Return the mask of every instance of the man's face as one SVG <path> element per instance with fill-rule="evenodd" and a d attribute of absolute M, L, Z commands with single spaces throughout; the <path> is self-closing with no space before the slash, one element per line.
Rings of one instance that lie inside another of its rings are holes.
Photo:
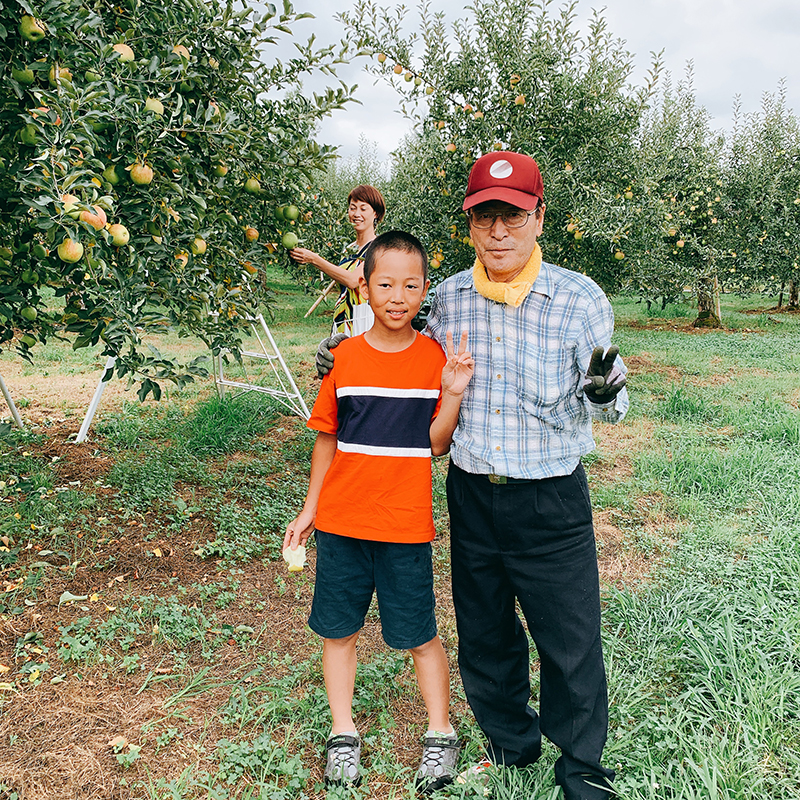
<path fill-rule="evenodd" d="M 470 234 L 474 244 L 477 256 L 485 267 L 490 281 L 507 282 L 512 280 L 520 273 L 527 263 L 534 249 L 538 237 L 542 232 L 544 213 L 544 206 L 541 202 L 538 211 L 529 216 L 524 226 L 517 228 L 508 227 L 503 221 L 501 214 L 505 211 L 521 211 L 517 207 L 502 201 L 491 201 L 477 205 L 471 210 L 472 214 L 497 214 L 491 227 L 487 229 L 478 228 L 470 221 Z"/>

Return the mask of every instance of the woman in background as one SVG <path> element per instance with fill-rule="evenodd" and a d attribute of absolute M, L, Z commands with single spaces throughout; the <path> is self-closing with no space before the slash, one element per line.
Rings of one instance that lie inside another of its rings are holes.
<path fill-rule="evenodd" d="M 343 257 L 336 266 L 313 251 L 300 247 L 290 250 L 289 255 L 295 261 L 302 264 L 310 264 L 316 267 L 339 283 L 342 289 L 334 308 L 332 334 L 343 333 L 351 336 L 362 333 L 370 328 L 373 320 L 370 307 L 359 291 L 359 279 L 363 274 L 364 256 L 368 247 L 376 237 L 375 225 L 383 220 L 385 213 L 385 201 L 379 190 L 369 185 L 360 185 L 353 188 L 348 197 L 348 218 L 356 233 L 356 239 L 346 247 Z"/>

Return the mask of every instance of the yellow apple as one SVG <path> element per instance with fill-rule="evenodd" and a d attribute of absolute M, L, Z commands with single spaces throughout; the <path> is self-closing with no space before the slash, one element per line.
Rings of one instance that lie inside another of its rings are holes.
<path fill-rule="evenodd" d="M 74 263 L 80 260 L 84 252 L 84 248 L 82 244 L 66 237 L 57 248 L 57 252 L 60 259 L 67 263 Z"/>
<path fill-rule="evenodd" d="M 261 185 L 259 180 L 251 177 L 247 179 L 244 185 L 244 189 L 247 193 L 255 195 L 260 194 L 261 190 Z"/>
<path fill-rule="evenodd" d="M 147 185 L 152 182 L 154 175 L 153 169 L 145 163 L 139 163 L 137 162 L 129 168 L 132 182 L 137 185 Z"/>
<path fill-rule="evenodd" d="M 164 106 L 162 102 L 156 98 L 148 97 L 146 100 L 144 105 L 145 111 L 149 111 L 156 114 L 160 116 L 164 114 Z"/>
<path fill-rule="evenodd" d="M 120 182 L 120 177 L 116 171 L 115 166 L 116 165 L 110 164 L 104 170 L 101 177 L 113 186 L 116 185 Z"/>
<path fill-rule="evenodd" d="M 245 230 L 245 237 L 248 242 L 253 242 L 258 240 L 259 236 L 259 232 L 256 228 L 252 227 L 247 227 Z"/>
<path fill-rule="evenodd" d="M 44 23 L 40 20 L 38 20 L 28 14 L 22 16 L 19 26 L 19 31 L 22 37 L 26 40 L 33 43 L 39 42 L 45 35 Z"/>
<path fill-rule="evenodd" d="M 200 237 L 196 237 L 190 244 L 190 249 L 193 255 L 203 255 L 207 250 L 207 243 L 204 239 Z"/>
<path fill-rule="evenodd" d="M 80 198 L 72 194 L 61 194 L 61 200 L 63 204 L 63 213 L 68 215 L 75 219 L 79 218 L 80 214 L 80 210 L 76 207 L 80 202 Z"/>
<path fill-rule="evenodd" d="M 49 82 L 52 87 L 56 86 L 58 82 L 71 83 L 73 76 L 69 69 L 65 67 L 59 68 L 56 72 L 56 66 L 54 63 L 50 69 L 48 76 Z"/>
<path fill-rule="evenodd" d="M 107 225 L 107 216 L 105 210 L 98 205 L 93 205 L 94 212 L 87 210 L 80 211 L 79 219 L 92 227 L 96 230 L 101 230 Z"/>
<path fill-rule="evenodd" d="M 126 227 L 121 224 L 117 223 L 109 226 L 108 233 L 111 238 L 111 244 L 116 247 L 120 247 L 125 245 L 129 242 L 130 234 Z"/>
<path fill-rule="evenodd" d="M 117 43 L 113 45 L 112 49 L 119 54 L 119 60 L 123 62 L 132 62 L 134 59 L 134 53 L 131 47 L 124 43 Z"/>

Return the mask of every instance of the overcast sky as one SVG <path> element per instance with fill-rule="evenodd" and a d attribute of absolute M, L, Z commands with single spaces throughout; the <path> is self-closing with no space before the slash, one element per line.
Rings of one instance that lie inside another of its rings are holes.
<path fill-rule="evenodd" d="M 683 76 L 687 61 L 693 60 L 697 100 L 709 110 L 717 128 L 729 128 L 734 96 L 740 94 L 745 112 L 757 110 L 764 92 L 775 92 L 782 77 L 786 79 L 789 106 L 800 114 L 800 0 L 714 0 L 706 3 L 699 0 L 609 0 L 604 4 L 580 1 L 577 11 L 583 25 L 594 8 L 604 9 L 609 29 L 615 37 L 623 39 L 635 58 L 636 71 L 631 79 L 640 86 L 651 62 L 651 52 L 664 50 L 665 65 L 676 80 Z M 351 104 L 322 123 L 319 140 L 339 147 L 343 158 L 357 153 L 360 134 L 377 143 L 379 155 L 385 159 L 411 127 L 398 111 L 398 96 L 391 87 L 363 70 L 364 57 L 339 70 L 339 75 L 348 85 L 359 83 L 357 94 L 363 105 Z M 303 40 L 315 32 L 318 44 L 338 42 L 344 31 L 334 18 L 335 11 L 351 8 L 352 0 L 296 0 L 295 10 L 312 12 L 316 19 L 301 21 L 294 26 L 294 35 Z M 448 22 L 469 16 L 462 3 L 455 0 L 432 0 L 432 9 L 444 11 Z M 416 6 L 411 4 L 407 13 L 408 30 L 418 30 Z M 307 88 L 319 90 L 321 84 L 313 80 Z M 560 5 L 557 0 L 551 8 L 555 11 Z"/>

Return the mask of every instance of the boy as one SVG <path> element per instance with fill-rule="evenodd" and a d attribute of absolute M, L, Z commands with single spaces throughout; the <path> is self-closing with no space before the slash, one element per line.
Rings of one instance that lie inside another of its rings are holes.
<path fill-rule="evenodd" d="M 416 332 L 411 324 L 428 290 L 427 257 L 419 241 L 408 233 L 390 231 L 376 238 L 367 253 L 359 289 L 367 298 L 376 319 L 369 331 L 340 344 L 334 369 L 325 378 L 307 426 L 318 431 L 313 452 L 309 487 L 302 513 L 287 528 L 283 547 L 294 549 L 317 530 L 317 574 L 309 626 L 323 638 L 323 668 L 332 719 L 324 778 L 326 784 L 358 784 L 361 743 L 351 712 L 356 665 L 356 642 L 374 591 L 378 594 L 383 638 L 390 647 L 410 650 L 429 722 L 416 782 L 418 790 L 427 794 L 452 781 L 460 744 L 449 718 L 449 668 L 436 628 L 430 543 L 435 534 L 432 518 L 430 457 L 447 453 L 456 426 L 463 393 L 473 373 L 474 361 L 466 349 L 467 335 L 464 331 L 456 354 L 451 333 L 447 333 L 447 358 L 438 344 Z"/>

